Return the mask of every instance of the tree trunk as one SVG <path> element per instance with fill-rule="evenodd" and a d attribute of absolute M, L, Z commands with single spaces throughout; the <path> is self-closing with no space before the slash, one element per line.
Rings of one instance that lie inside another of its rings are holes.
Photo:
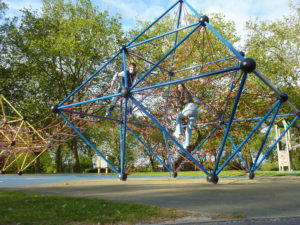
<path fill-rule="evenodd" d="M 87 148 L 87 153 L 90 160 L 90 164 L 89 167 L 92 168 L 93 168 L 93 163 L 92 159 L 94 154 L 93 155 L 93 150 L 91 150 L 87 145 L 88 150 Z"/>
<path fill-rule="evenodd" d="M 62 167 L 62 147 L 61 145 L 59 146 L 58 147 L 56 151 L 55 160 L 55 167 L 56 165 L 55 173 L 59 173 L 63 172 Z"/>
<path fill-rule="evenodd" d="M 41 166 L 40 157 L 37 157 L 34 162 L 35 172 L 36 173 L 41 173 Z M 39 152 L 35 152 L 34 154 L 35 156 L 33 157 L 35 157 L 40 154 Z"/>
<path fill-rule="evenodd" d="M 72 154 L 72 160 L 73 172 L 77 173 L 82 171 L 80 171 L 81 167 L 80 169 L 80 164 L 78 150 L 78 145 L 77 141 L 79 141 L 75 139 L 71 141 L 70 146 Z"/>

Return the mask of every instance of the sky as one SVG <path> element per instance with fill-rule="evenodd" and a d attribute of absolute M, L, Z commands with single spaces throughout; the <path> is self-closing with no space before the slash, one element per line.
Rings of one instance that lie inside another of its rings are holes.
<path fill-rule="evenodd" d="M 245 25 L 247 20 L 251 19 L 253 20 L 257 18 L 260 20 L 275 20 L 282 17 L 284 15 L 289 15 L 289 0 L 188 0 L 189 4 L 193 6 L 198 12 L 213 13 L 223 13 L 226 17 L 226 19 L 234 21 L 239 35 L 243 38 L 245 34 Z M 101 10 L 108 10 L 111 16 L 117 13 L 122 14 L 122 24 L 124 29 L 128 30 L 135 25 L 137 19 L 152 21 L 159 16 L 166 10 L 176 2 L 176 0 L 99 0 L 91 0 L 93 4 Z M 19 10 L 23 8 L 39 9 L 42 4 L 42 0 L 1 0 L 7 3 L 10 9 L 7 13 L 7 16 L 19 15 Z"/>

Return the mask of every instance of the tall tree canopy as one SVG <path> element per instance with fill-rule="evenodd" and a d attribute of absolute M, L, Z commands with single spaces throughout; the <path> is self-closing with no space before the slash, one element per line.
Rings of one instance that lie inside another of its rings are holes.
<path fill-rule="evenodd" d="M 56 0 L 43 0 L 42 10 L 38 11 L 34 11 L 30 9 L 22 9 L 21 16 L 18 20 L 15 18 L 1 24 L 1 77 L 0 88 L 11 102 L 32 122 L 42 119 L 49 115 L 51 106 L 58 103 L 68 95 L 88 77 L 101 65 L 115 53 L 124 42 L 124 36 L 121 25 L 119 21 L 120 16 L 110 16 L 107 11 L 100 11 L 92 5 L 91 0 L 78 0 L 74 1 Z M 72 152 L 74 169 L 75 173 L 79 171 L 79 158 L 80 146 L 83 148 L 76 138 L 74 141 L 70 142 L 68 150 Z M 62 164 L 61 150 L 57 149 L 57 163 Z M 1 1 L 0 7 L 1 17 L 5 6 Z M 94 79 L 93 82 L 97 83 L 101 86 L 101 80 Z"/>
<path fill-rule="evenodd" d="M 275 21 L 249 21 L 247 24 L 247 28 L 249 32 L 248 38 L 246 44 L 247 52 L 247 56 L 252 57 L 257 60 L 258 69 L 262 71 L 265 76 L 266 76 L 281 90 L 289 93 L 290 97 L 297 105 L 300 108 L 299 94 L 300 90 L 300 39 L 299 35 L 300 31 L 300 3 L 290 3 L 291 14 L 283 17 Z"/>
<path fill-rule="evenodd" d="M 6 41 L 7 49 L 5 57 L 11 70 L 10 89 L 6 93 L 11 95 L 16 101 L 21 100 L 23 104 L 18 106 L 36 116 L 33 118 L 44 117 L 49 112 L 49 108 L 64 98 L 80 84 L 116 51 L 123 42 L 123 34 L 119 20 L 119 17 L 110 17 L 107 11 L 100 12 L 97 8 L 93 6 L 89 0 L 76 0 L 75 2 L 60 0 L 44 0 L 41 12 L 26 9 L 22 10 L 22 16 L 19 22 L 10 24 L 7 34 Z"/>

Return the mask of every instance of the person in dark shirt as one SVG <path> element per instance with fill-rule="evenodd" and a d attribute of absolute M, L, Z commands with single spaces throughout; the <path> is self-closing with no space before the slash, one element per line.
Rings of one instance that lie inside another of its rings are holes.
<path fill-rule="evenodd" d="M 196 105 L 193 101 L 193 97 L 183 83 L 179 83 L 175 92 L 175 96 L 177 108 L 179 109 L 179 113 L 177 114 L 176 125 L 174 135 L 178 139 L 183 133 L 182 125 L 182 121 L 184 118 L 188 118 L 188 121 L 185 132 L 185 139 L 183 143 L 183 147 L 186 148 L 190 145 L 192 128 L 193 124 L 196 120 L 199 114 L 199 110 Z"/>
<path fill-rule="evenodd" d="M 115 82 L 118 82 L 118 88 L 116 93 L 122 92 L 121 91 L 123 87 L 125 87 L 124 71 L 120 71 L 122 72 L 119 72 L 114 75 L 110 85 L 110 91 L 114 86 Z M 131 63 L 130 62 L 129 67 L 126 73 L 127 75 L 127 81 L 128 87 L 131 87 L 134 82 L 136 79 L 137 78 L 136 65 L 135 63 Z M 106 112 L 105 116 L 109 116 L 111 115 L 116 104 L 120 97 L 120 96 L 116 97 L 113 97 L 112 101 L 109 107 Z M 129 107 L 129 113 L 133 113 L 131 111 L 131 107 Z M 131 105 L 130 101 L 128 104 Z"/>

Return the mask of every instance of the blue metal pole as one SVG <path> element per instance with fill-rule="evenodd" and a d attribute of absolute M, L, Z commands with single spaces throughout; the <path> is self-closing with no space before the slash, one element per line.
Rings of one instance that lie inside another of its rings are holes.
<path fill-rule="evenodd" d="M 203 141 L 192 151 L 192 154 L 198 150 L 210 137 L 217 129 L 218 127 L 219 126 L 215 127 Z M 205 105 L 196 95 L 192 94 L 195 99 L 203 105 L 206 109 L 214 118 L 218 119 L 216 115 L 208 108 Z M 228 138 L 229 136 L 230 142 L 231 142 L 234 149 L 236 149 L 236 147 L 232 139 L 229 134 Z M 239 155 L 240 158 L 243 164 L 244 164 L 241 156 Z M 226 129 L 224 125 L 223 124 L 222 126 L 225 131 Z M 220 123 L 218 122 L 214 123 L 216 124 Z M 187 161 L 185 159 L 185 161 L 183 163 Z M 181 167 L 182 166 L 178 167 L 181 168 Z"/>
<path fill-rule="evenodd" d="M 240 152 L 237 153 L 239 160 L 240 158 L 241 163 L 244 168 L 246 168 L 246 164 Z M 230 141 L 234 151 L 235 149 L 236 151 L 236 147 L 237 148 L 231 136 L 229 134 L 228 138 Z M 226 128 L 222 126 L 224 129 L 225 131 Z"/>
<path fill-rule="evenodd" d="M 198 24 L 198 25 L 183 38 L 170 50 L 152 67 L 142 76 L 141 77 L 140 79 L 135 82 L 135 84 L 133 84 L 132 88 L 133 88 L 138 85 L 141 81 L 151 73 L 153 69 L 154 69 L 164 60 L 178 47 L 190 36 L 193 32 L 201 26 L 201 23 Z"/>
<path fill-rule="evenodd" d="M 122 51 L 122 59 L 123 65 L 124 79 L 124 85 L 126 89 L 128 86 L 127 70 L 126 65 L 126 53 L 124 49 Z"/>
<path fill-rule="evenodd" d="M 142 91 L 156 88 L 165 86 L 171 84 L 176 84 L 187 81 L 197 79 L 206 77 L 219 74 L 228 72 L 238 70 L 241 68 L 239 66 L 235 66 L 229 68 L 223 69 L 216 71 L 206 73 L 197 75 L 190 77 L 176 80 L 167 82 L 154 85 L 146 87 L 135 89 L 130 92 L 134 93 Z"/>
<path fill-rule="evenodd" d="M 193 95 L 194 98 L 203 105 L 206 109 L 212 116 L 218 120 L 220 119 L 218 118 L 217 117 L 210 109 L 206 107 L 204 103 L 195 95 Z M 229 134 L 228 137 L 232 145 L 234 150 L 236 149 L 236 146 L 233 140 Z M 246 165 L 240 153 L 238 153 L 238 157 L 239 157 L 243 166 L 245 167 Z M 222 125 L 222 127 L 226 132 L 226 126 Z M 216 122 L 217 125 L 220 122 Z M 236 72 L 235 73 L 236 75 Z M 228 102 L 227 103 L 228 105 Z M 224 117 L 224 114 L 223 115 Z"/>
<path fill-rule="evenodd" d="M 172 165 L 172 161 L 171 156 L 169 150 L 169 146 L 167 140 L 166 134 L 163 132 L 164 139 L 166 147 L 166 152 L 167 150 L 168 157 L 170 164 L 170 165 L 173 169 L 175 172 L 175 165 L 176 164 Z M 167 110 L 167 106 L 169 98 L 170 92 L 170 83 L 168 86 L 167 97 L 165 102 L 164 111 L 164 121 L 166 118 Z M 181 13 L 182 7 L 182 2 L 180 2 L 179 10 L 178 15 L 177 24 L 176 29 L 178 30 L 180 24 Z M 172 59 L 171 61 L 170 70 L 172 70 L 173 62 L 175 55 L 175 50 L 174 49 Z M 177 31 L 175 35 L 174 46 L 176 46 L 178 39 L 178 31 Z M 169 81 L 173 80 L 172 79 L 170 75 L 169 77 Z"/>
<path fill-rule="evenodd" d="M 280 103 L 279 99 L 274 105 L 267 113 L 262 119 L 254 128 L 242 142 L 236 149 L 228 158 L 219 168 L 216 174 L 218 175 L 222 170 L 230 161 L 236 154 L 247 142 L 257 130 L 263 123 L 268 117 L 272 112 Z"/>
<path fill-rule="evenodd" d="M 202 65 L 199 65 L 197 66 L 184 69 L 181 70 L 173 71 L 174 73 L 181 72 L 185 70 L 192 69 L 196 67 L 202 66 L 207 64 L 211 64 L 213 63 L 222 61 L 235 58 L 237 57 L 230 57 L 230 58 L 219 60 L 214 61 L 212 62 L 206 63 Z M 156 66 L 163 70 L 167 72 L 171 72 L 167 70 L 168 69 L 162 68 L 164 67 Z M 144 60 L 146 62 L 151 63 L 149 64 L 155 65 L 155 64 L 151 62 L 144 59 L 141 60 Z M 148 95 L 146 95 L 141 101 L 142 103 L 144 99 L 148 97 Z M 195 99 L 196 98 L 198 97 L 194 95 Z M 203 104 L 200 100 L 199 102 Z M 136 107 L 135 105 L 134 109 Z"/>
<path fill-rule="evenodd" d="M 178 146 L 180 150 L 188 156 L 206 175 L 210 175 L 209 174 L 205 168 L 187 151 L 180 145 L 166 129 L 150 114 L 134 97 L 131 97 L 131 98 L 136 105 L 154 122 L 168 137 L 170 139 L 174 142 L 174 144 Z"/>
<path fill-rule="evenodd" d="M 59 110 L 62 109 L 68 108 L 81 105 L 94 102 L 107 99 L 119 96 L 122 94 L 119 93 L 114 94 L 110 95 L 97 98 L 84 101 L 70 104 L 68 105 L 59 106 L 58 108 Z"/>
<path fill-rule="evenodd" d="M 121 166 L 120 171 L 122 175 L 125 174 L 125 155 L 126 143 L 126 139 L 127 121 L 127 104 L 128 100 L 129 99 L 125 98 L 124 105 L 124 120 L 125 121 L 121 122 L 121 130 L 120 128 L 121 136 L 121 140 L 122 146 L 121 144 L 120 158 L 120 162 Z"/>
<path fill-rule="evenodd" d="M 97 118 L 101 119 L 105 119 L 117 122 L 120 122 L 120 119 L 116 119 L 108 117 L 102 116 L 91 114 L 79 112 L 77 112 L 63 109 L 59 111 L 64 112 L 65 112 L 73 114 L 81 115 Z M 128 124 L 131 124 L 139 126 L 152 128 L 157 129 L 158 127 L 151 125 L 141 123 L 133 121 L 127 121 Z"/>
<path fill-rule="evenodd" d="M 257 169 L 266 158 L 267 156 L 268 158 L 268 156 L 278 143 L 286 133 L 296 121 L 299 117 L 299 115 L 297 115 L 286 129 L 281 135 L 273 144 L 269 149 L 266 154 L 265 154 L 257 165 L 253 170 L 253 171 L 257 170 Z"/>
<path fill-rule="evenodd" d="M 198 23 L 194 23 L 184 27 L 180 28 L 177 27 L 177 29 L 170 31 L 165 33 L 148 39 L 135 44 L 131 45 L 125 48 L 129 49 L 132 48 L 133 48 L 138 46 L 152 41 L 166 36 L 174 33 L 178 33 L 178 31 L 184 30 L 197 25 L 200 23 L 196 22 Z"/>
<path fill-rule="evenodd" d="M 62 105 L 67 101 L 75 94 L 84 86 L 91 80 L 103 69 L 110 63 L 118 56 L 119 56 L 120 52 L 119 52 L 115 55 L 103 65 L 95 72 L 85 81 L 79 86 L 68 96 L 58 105 L 60 106 Z"/>
<path fill-rule="evenodd" d="M 171 168 L 175 171 L 175 164 L 173 164 L 171 156 L 169 149 L 168 141 L 165 133 L 163 131 L 164 142 L 165 140 L 166 149 L 167 153 Z M 170 93 L 170 83 L 168 86 L 167 97 L 165 102 L 164 111 L 164 121 L 166 118 L 167 110 L 167 106 Z M 176 28 L 178 30 L 180 24 L 181 14 L 182 6 L 182 2 L 180 1 L 178 16 Z M 178 39 L 178 31 L 176 31 L 175 35 L 174 46 L 176 46 Z M 174 49 L 172 59 L 171 61 L 170 70 L 172 70 L 173 63 L 175 55 L 175 50 Z M 169 77 L 169 81 L 173 80 L 172 79 L 170 75 Z M 193 25 L 193 26 L 198 24 L 197 23 Z"/>
<path fill-rule="evenodd" d="M 204 22 L 207 27 L 224 43 L 236 56 L 238 59 L 243 60 L 244 58 L 231 44 L 216 31 L 209 23 L 205 22 Z M 201 18 L 201 16 L 189 3 L 185 0 L 183 0 L 186 5 L 195 13 L 198 18 Z"/>
<path fill-rule="evenodd" d="M 224 113 L 222 115 L 221 120 L 222 120 L 224 119 L 227 108 L 227 107 L 229 103 L 230 94 L 231 94 L 233 89 L 235 85 L 235 80 L 237 73 L 237 71 L 235 71 L 233 78 L 234 78 L 232 82 L 231 81 L 230 91 L 229 89 L 229 94 L 227 96 L 225 104 Z"/>
<path fill-rule="evenodd" d="M 149 146 L 142 141 L 140 137 L 133 132 L 128 126 L 127 128 L 140 143 L 147 149 L 149 153 L 153 155 L 169 172 L 173 172 L 172 171 L 163 161 L 157 154 L 153 152 Z"/>
<path fill-rule="evenodd" d="M 164 119 L 166 119 L 167 110 L 167 106 L 170 93 L 170 85 L 168 85 L 167 97 L 166 100 L 164 110 Z M 181 14 L 182 8 L 182 1 L 180 1 L 178 16 L 177 21 L 176 29 L 178 29 L 180 25 Z M 172 69 L 173 63 L 175 55 L 175 50 L 174 50 L 171 62 L 170 69 L 171 71 Z M 177 31 L 175 35 L 174 46 L 176 46 L 178 39 L 178 33 Z M 170 75 L 169 77 L 169 81 L 173 80 L 172 79 Z"/>
<path fill-rule="evenodd" d="M 179 0 L 173 5 L 159 17 L 145 29 L 139 34 L 130 42 L 126 45 L 129 46 L 134 42 L 142 35 L 148 30 L 158 21 L 170 11 L 181 1 Z"/>
<path fill-rule="evenodd" d="M 223 138 L 222 143 L 218 152 L 217 159 L 215 163 L 214 170 L 213 169 L 213 174 L 216 174 L 217 168 L 218 170 L 218 165 L 220 161 L 227 138 L 232 124 L 232 122 L 234 118 L 238 103 L 239 103 L 240 97 L 242 93 L 245 82 L 247 77 L 247 73 L 244 73 L 242 80 L 241 79 L 240 87 L 237 94 L 234 105 L 232 109 L 232 110 L 228 124 L 228 125 Z"/>
<path fill-rule="evenodd" d="M 241 119 L 233 121 L 236 122 L 248 121 L 255 120 L 259 120 L 265 117 L 255 117 L 253 118 Z M 277 115 L 276 118 L 288 117 L 291 116 L 296 116 L 296 114 L 283 114 L 281 115 Z M 267 118 L 271 118 L 274 116 L 270 116 Z M 223 122 L 226 123 L 227 123 L 227 121 Z"/>
<path fill-rule="evenodd" d="M 175 73 L 182 72 L 184 71 L 193 69 L 205 66 L 206 65 L 208 65 L 220 62 L 229 60 L 237 58 L 233 56 L 231 57 L 226 58 L 213 61 L 204 63 L 202 64 L 196 65 L 191 67 L 185 68 L 178 70 L 172 71 Z"/>
<path fill-rule="evenodd" d="M 124 102 L 123 113 L 123 121 L 120 122 L 120 173 L 122 176 L 125 175 L 125 158 L 126 144 L 126 140 L 127 120 L 127 108 L 128 98 L 125 98 Z M 122 60 L 124 77 L 123 79 L 125 88 L 128 88 L 127 70 L 126 65 L 126 53 L 124 48 L 122 51 Z M 123 101 L 121 101 L 120 106 L 120 120 L 122 117 L 122 107 Z"/>
<path fill-rule="evenodd" d="M 170 81 L 168 82 L 162 83 L 155 85 L 142 88 L 131 90 L 131 93 L 134 93 L 150 89 L 153 89 L 171 84 L 176 84 L 190 80 L 203 78 L 209 76 L 215 75 L 232 71 L 235 71 L 239 69 L 241 67 L 237 66 L 236 67 L 232 67 L 225 69 L 224 69 L 217 71 L 201 74 L 193 76 L 188 78 L 180 79 L 174 81 Z M 193 95 L 200 103 L 204 105 L 204 104 L 197 96 Z M 211 112 L 208 108 L 207 110 L 210 112 Z M 219 118 L 214 117 L 217 119 Z M 146 98 L 145 96 L 144 98 Z"/>
<path fill-rule="evenodd" d="M 243 119 L 233 120 L 233 122 L 240 122 L 245 121 L 260 120 L 264 118 L 265 117 L 253 117 L 255 118 L 251 118 Z M 195 123 L 194 126 L 204 126 L 208 125 L 217 124 L 220 122 L 218 121 L 214 122 L 210 122 L 202 123 Z M 296 114 L 283 114 L 281 115 L 277 115 L 276 118 L 288 117 L 292 116 L 296 116 Z M 228 121 L 224 121 L 224 124 L 228 123 Z M 268 118 L 273 118 L 273 116 L 269 116 Z"/>
<path fill-rule="evenodd" d="M 224 119 L 226 111 L 227 111 L 227 107 L 229 103 L 230 94 L 231 94 L 233 89 L 235 85 L 235 80 L 237 73 L 237 71 L 235 71 L 233 78 L 234 78 L 232 82 L 231 83 L 229 93 L 227 96 L 225 104 L 224 112 L 223 113 L 220 120 L 222 121 Z M 241 162 L 243 167 L 246 169 L 246 165 L 247 166 L 240 152 L 236 153 L 238 154 L 238 158 L 239 158 Z M 236 146 L 233 140 L 230 135 L 228 137 L 234 150 L 236 149 Z M 222 127 L 226 132 L 226 126 L 224 125 L 222 125 Z"/>
<path fill-rule="evenodd" d="M 259 158 L 264 147 L 270 132 L 275 120 L 276 116 L 277 115 L 280 108 L 281 104 L 279 104 L 270 123 L 268 128 L 261 145 L 255 159 L 254 164 L 253 164 L 251 169 L 250 172 L 254 169 L 257 163 L 258 159 Z"/>
<path fill-rule="evenodd" d="M 98 150 L 82 133 L 65 117 L 61 112 L 58 112 L 59 114 L 69 125 L 85 142 L 101 157 L 102 157 L 102 159 L 106 161 L 106 162 L 110 167 L 111 168 L 117 173 L 119 173 L 119 171 L 107 160 L 103 154 L 99 151 Z"/>

